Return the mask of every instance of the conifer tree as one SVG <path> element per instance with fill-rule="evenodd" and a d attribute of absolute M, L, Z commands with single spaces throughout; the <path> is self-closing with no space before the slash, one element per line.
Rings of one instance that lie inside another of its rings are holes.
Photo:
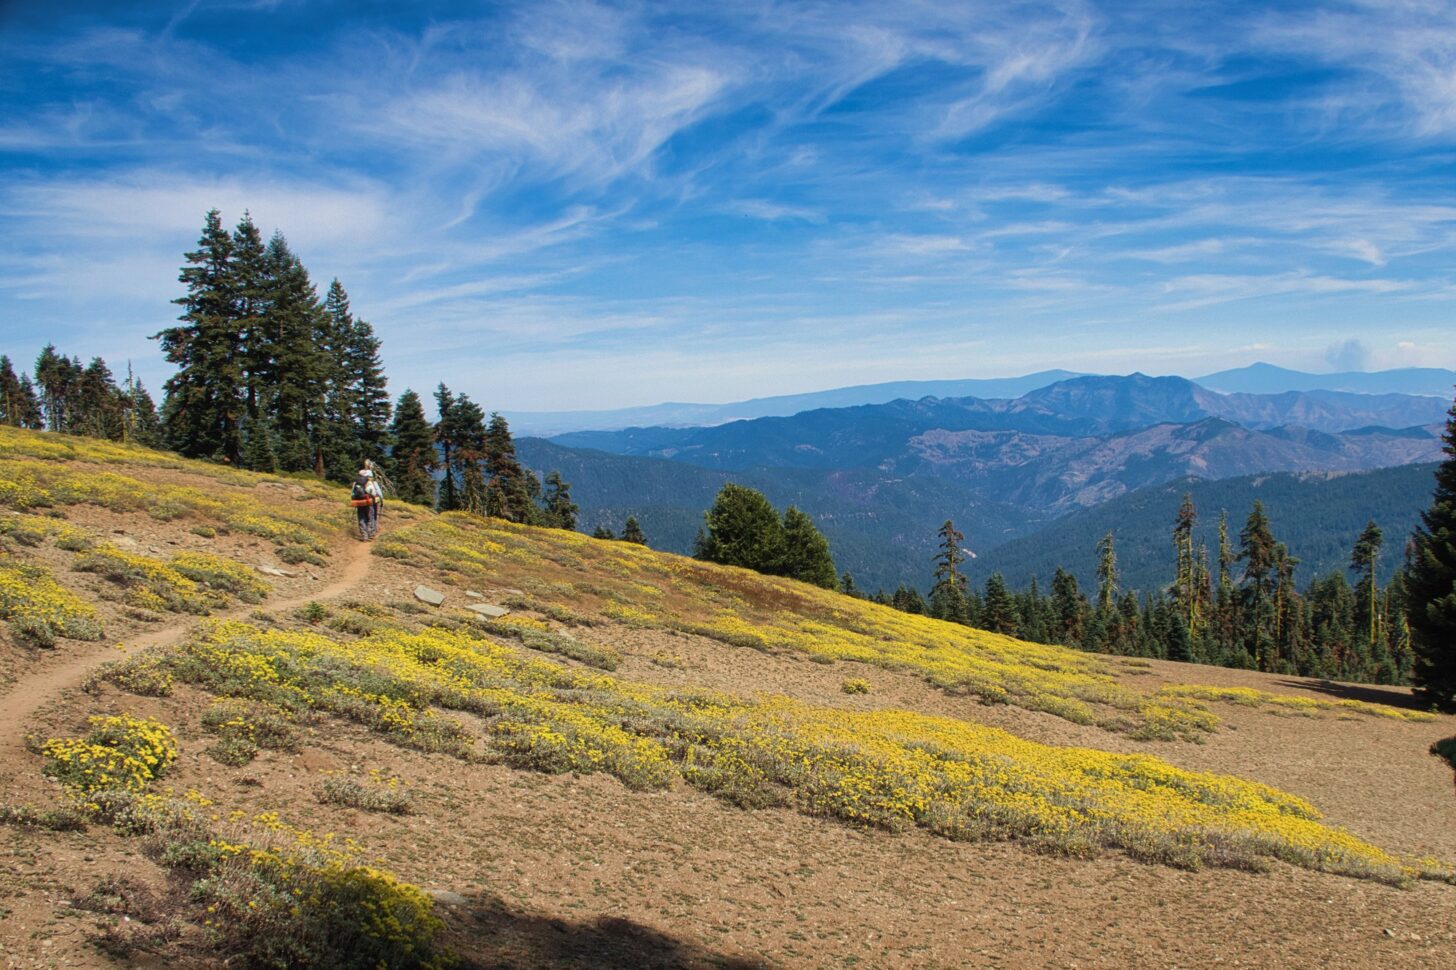
<path fill-rule="evenodd" d="M 487 513 L 516 522 L 528 523 L 533 519 L 534 504 L 530 478 L 517 459 L 513 440 L 506 419 L 498 413 L 493 413 L 485 430 L 483 455 L 489 476 L 490 499 Z"/>
<path fill-rule="evenodd" d="M 1378 607 L 1379 591 L 1377 572 L 1383 537 L 1383 533 L 1374 521 L 1370 520 L 1355 543 L 1350 560 L 1350 569 L 1360 575 L 1360 581 L 1357 587 L 1357 597 L 1362 607 L 1364 625 L 1368 632 L 1368 642 L 1373 646 L 1379 641 L 1380 611 Z"/>
<path fill-rule="evenodd" d="M 178 452 L 190 457 L 217 457 L 236 464 L 241 454 L 241 417 L 245 405 L 236 300 L 231 264 L 232 238 L 222 227 L 217 209 L 208 211 L 197 249 L 187 253 L 178 279 L 186 286 L 187 293 L 173 301 L 183 308 L 180 324 L 155 334 L 168 361 L 179 368 L 165 384 L 164 429 L 168 441 Z"/>
<path fill-rule="evenodd" d="M 592 533 L 592 538 L 603 540 L 616 540 L 616 535 L 611 529 L 604 525 L 598 525 Z M 705 558 L 700 555 L 695 558 Z"/>
<path fill-rule="evenodd" d="M 438 385 L 435 395 L 438 418 L 434 428 L 435 442 L 438 446 L 439 466 L 442 473 L 437 493 L 437 508 L 441 511 L 457 510 L 463 507 L 460 495 L 460 487 L 455 468 L 456 461 L 455 418 L 455 397 L 443 382 Z"/>
<path fill-rule="evenodd" d="M 110 440 L 122 440 L 125 431 L 123 398 L 115 383 L 114 377 L 103 359 L 97 356 L 80 374 L 75 387 L 70 426 L 71 432 Z"/>
<path fill-rule="evenodd" d="M 570 493 L 570 484 L 564 481 L 558 469 L 547 473 L 546 482 L 545 513 L 545 524 L 557 528 L 575 530 L 579 509 L 578 505 L 572 501 Z"/>
<path fill-rule="evenodd" d="M 1019 628 L 1016 604 L 1006 587 L 1002 575 L 996 571 L 986 581 L 980 614 L 979 623 L 982 628 L 995 632 L 1015 636 Z"/>
<path fill-rule="evenodd" d="M 1414 534 L 1411 561 L 1406 577 L 1411 648 L 1413 652 L 1412 681 L 1422 696 L 1446 708 L 1456 706 L 1456 403 L 1452 404 L 1443 438 L 1445 459 L 1437 469 L 1433 499 Z"/>
<path fill-rule="evenodd" d="M 1099 542 L 1097 549 L 1099 558 L 1098 567 L 1099 590 L 1098 595 L 1098 613 L 1105 618 L 1112 613 L 1118 593 L 1118 571 L 1113 533 L 1109 531 Z"/>
<path fill-rule="evenodd" d="M 956 529 L 952 520 L 947 519 L 937 532 L 941 540 L 939 552 L 935 556 L 936 567 L 934 572 L 935 582 L 932 588 L 929 601 L 929 614 L 934 618 L 961 623 L 969 623 L 971 619 L 969 604 L 966 595 L 966 577 L 959 572 L 959 565 L 966 560 L 961 544 L 965 535 Z"/>
<path fill-rule="evenodd" d="M 159 417 L 154 402 L 140 379 L 129 378 L 129 388 L 127 396 L 128 439 L 136 443 L 148 447 L 159 447 L 161 443 L 161 430 Z"/>
<path fill-rule="evenodd" d="M 356 318 L 345 342 L 345 365 L 353 393 L 354 409 L 351 419 L 361 458 L 379 463 L 383 461 L 388 450 L 391 408 L 387 390 L 387 381 L 380 356 L 381 341 L 376 337 L 371 324 Z"/>
<path fill-rule="evenodd" d="M 902 582 L 890 597 L 890 605 L 897 609 L 909 614 L 922 615 L 926 614 L 929 608 L 924 598 L 918 590 Z"/>
<path fill-rule="evenodd" d="M 629 515 L 625 522 L 620 541 L 646 546 L 647 540 L 636 517 Z"/>
<path fill-rule="evenodd" d="M 321 407 L 313 432 L 316 473 L 331 480 L 346 482 L 352 479 L 365 458 L 356 421 L 359 405 L 359 396 L 352 367 L 351 349 L 356 323 L 353 317 L 347 294 L 339 280 L 334 278 L 324 299 L 323 310 L 316 322 L 315 343 L 320 352 L 319 365 L 324 377 Z"/>
<path fill-rule="evenodd" d="M 244 382 L 244 401 L 249 420 L 257 419 L 260 412 L 260 399 L 278 375 L 275 368 L 276 337 L 269 325 L 269 264 L 267 251 L 260 231 L 246 211 L 232 233 L 232 249 L 229 262 L 230 278 L 229 284 L 233 292 Z"/>
<path fill-rule="evenodd" d="M 429 424 L 419 395 L 408 388 L 399 398 L 390 431 L 392 446 L 387 464 L 397 497 L 404 501 L 431 506 L 435 503 L 435 482 L 431 473 L 436 467 L 435 436 Z"/>
<path fill-rule="evenodd" d="M 278 461 L 273 442 L 270 413 L 266 406 L 260 406 L 257 415 L 246 420 L 244 428 L 244 442 L 242 460 L 244 466 L 250 470 L 267 473 L 276 473 L 278 469 Z M 266 391 L 256 402 L 266 405 L 267 396 Z"/>
<path fill-rule="evenodd" d="M 321 345 L 320 336 L 329 326 L 308 273 L 281 233 L 275 233 L 266 248 L 265 259 L 267 274 L 264 284 L 272 358 L 267 365 L 267 384 L 274 390 L 272 427 L 280 468 L 285 471 L 311 471 L 321 475 L 321 447 L 318 439 L 330 377 L 326 346 Z"/>
<path fill-rule="evenodd" d="M 1195 636 L 1202 627 L 1207 596 L 1206 567 L 1201 563 L 1194 537 L 1197 513 L 1190 493 L 1185 493 L 1175 521 L 1173 533 L 1176 566 L 1173 594 L 1181 609 L 1187 631 Z"/>
<path fill-rule="evenodd" d="M 42 420 L 40 404 L 28 374 L 23 373 L 17 374 L 9 358 L 0 355 L 0 422 L 21 428 L 40 429 Z"/>
<path fill-rule="evenodd" d="M 784 544 L 783 527 L 778 515 L 763 494 L 755 490 L 729 482 L 719 491 L 712 506 L 705 514 L 706 530 L 698 558 L 718 563 L 740 566 L 771 574 L 782 558 Z"/>
<path fill-rule="evenodd" d="M 776 573 L 828 589 L 835 589 L 838 585 L 837 572 L 827 541 L 809 516 L 794 506 L 789 506 L 783 517 L 783 554 Z"/>
<path fill-rule="evenodd" d="M 1051 588 L 1052 635 L 1056 642 L 1066 645 L 1081 646 L 1085 636 L 1086 615 L 1088 608 L 1086 600 L 1080 590 L 1075 576 L 1058 566 L 1054 575 Z"/>

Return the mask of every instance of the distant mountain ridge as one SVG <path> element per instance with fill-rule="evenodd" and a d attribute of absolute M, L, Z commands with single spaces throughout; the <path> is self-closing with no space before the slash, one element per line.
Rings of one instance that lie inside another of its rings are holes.
<path fill-rule="evenodd" d="M 1275 394 L 1293 391 L 1341 391 L 1370 394 L 1405 394 L 1439 397 L 1449 402 L 1456 393 L 1456 371 L 1440 368 L 1404 368 L 1373 372 L 1346 372 L 1319 374 L 1296 371 L 1261 362 L 1246 367 L 1222 371 L 1192 379 L 1197 383 L 1212 390 L 1228 393 L 1239 392 L 1265 394 Z"/>
<path fill-rule="evenodd" d="M 518 434 L 549 437 L 579 431 L 613 431 L 636 427 L 702 427 L 762 417 L 781 417 L 821 408 L 837 408 L 886 403 L 899 399 L 978 397 L 984 399 L 1015 398 L 1065 380 L 1092 375 L 1053 369 L 1016 377 L 984 379 L 897 381 L 759 398 L 724 404 L 680 403 L 675 402 L 600 411 L 504 412 Z M 1274 394 L 1328 391 L 1370 395 L 1399 394 L 1434 397 L 1449 401 L 1456 391 L 1456 371 L 1437 368 L 1407 368 L 1376 372 L 1306 373 L 1261 362 L 1192 379 L 1191 383 L 1225 394 Z"/>
<path fill-rule="evenodd" d="M 725 404 L 670 403 L 601 411 L 534 412 L 518 411 L 504 413 L 517 434 L 548 437 L 579 430 L 617 430 L 635 427 L 698 427 L 763 417 L 788 416 L 810 410 L 886 403 L 899 399 L 919 399 L 925 397 L 1014 397 L 1055 382 L 1082 375 L 1066 370 L 1048 370 L 1018 377 L 981 379 L 898 381 L 760 398 Z"/>
<path fill-rule="evenodd" d="M 1338 392 L 1295 392 L 1277 395 L 1217 394 L 1179 377 L 1077 377 L 1038 388 L 1013 399 L 926 398 L 739 421 L 708 428 L 639 428 L 563 435 L 549 441 L 522 439 L 522 456 L 539 472 L 559 467 L 570 482 L 588 528 L 601 522 L 618 529 L 627 514 L 637 515 L 655 545 L 686 552 L 716 489 L 729 479 L 763 490 L 779 508 L 793 502 L 818 520 L 840 564 L 868 585 L 923 584 L 937 526 L 950 517 L 967 532 L 969 548 L 982 553 L 1043 528 L 1057 518 L 1181 479 L 1215 480 L 1263 474 L 1351 472 L 1438 460 L 1443 401 L 1404 395 L 1373 396 Z M 1296 421 L 1343 430 L 1319 430 Z"/>

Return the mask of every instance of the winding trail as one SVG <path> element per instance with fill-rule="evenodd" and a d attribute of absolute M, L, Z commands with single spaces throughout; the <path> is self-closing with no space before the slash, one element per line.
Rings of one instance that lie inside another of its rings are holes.
<path fill-rule="evenodd" d="M 93 671 L 108 662 L 181 637 L 193 628 L 198 619 L 188 617 L 128 640 L 120 647 L 102 647 L 32 676 L 19 679 L 6 694 L 0 696 L 0 771 L 11 772 L 26 754 L 24 735 L 27 723 L 36 712 L 65 691 L 79 687 Z M 336 598 L 356 588 L 369 574 L 372 560 L 367 543 L 353 542 L 343 560 L 343 571 L 337 579 L 320 589 L 284 600 L 266 602 L 261 606 L 273 610 L 288 610 L 312 601 Z M 211 615 L 208 619 L 237 619 L 260 607 L 249 604 Z"/>

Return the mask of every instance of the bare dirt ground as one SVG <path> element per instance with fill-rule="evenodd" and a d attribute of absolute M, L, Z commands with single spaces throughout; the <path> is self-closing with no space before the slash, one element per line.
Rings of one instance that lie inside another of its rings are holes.
<path fill-rule="evenodd" d="M 193 619 L 127 630 L 111 641 L 12 659 L 20 680 L 0 698 L 0 802 L 54 804 L 59 797 L 22 741 L 25 732 L 76 732 L 88 714 L 124 711 L 161 718 L 175 728 L 183 751 L 166 785 L 205 792 L 219 811 L 276 811 L 295 825 L 354 836 L 368 857 L 439 896 L 450 939 L 468 966 L 491 967 L 1262 967 L 1435 967 L 1449 964 L 1456 942 L 1456 887 L 1426 882 L 1405 890 L 1278 865 L 1267 875 L 1225 870 L 1189 872 L 1135 862 L 1113 852 L 1087 861 L 1038 854 L 1012 844 L 959 844 L 921 833 L 863 831 L 782 809 L 742 811 L 682 785 L 666 792 L 634 793 L 607 776 L 549 776 L 403 750 L 356 729 L 327 722 L 309 731 L 298 753 L 265 752 L 244 768 L 223 767 L 203 752 L 211 740 L 199 727 L 207 698 L 188 688 L 161 699 L 78 689 L 95 665 L 118 656 L 116 638 L 133 649 L 182 637 Z M 1042 714 L 951 696 L 908 674 L 757 652 L 691 636 L 606 626 L 577 633 L 623 650 L 622 678 L 791 695 L 812 702 L 856 708 L 900 707 L 983 721 L 1039 741 L 1154 754 L 1183 767 L 1241 775 L 1288 790 L 1315 803 L 1331 821 L 1387 849 L 1456 861 L 1456 792 L 1450 767 L 1426 753 L 1432 741 L 1456 734 L 1456 717 L 1421 723 L 1323 713 L 1312 718 L 1216 703 L 1223 726 L 1204 743 L 1140 742 Z M 101 878 L 120 873 L 161 892 L 169 878 L 130 840 L 99 826 L 75 834 L 0 826 L 0 967 L 216 966 L 195 950 L 112 958 L 94 944 L 99 916 L 81 907 Z M 310 600 L 349 598 L 380 602 L 406 599 L 421 575 L 341 537 L 328 567 L 304 567 L 261 607 L 282 614 Z M 1121 675 L 1139 690 L 1174 682 L 1255 687 L 1276 692 L 1404 702 L 1408 692 L 1316 683 L 1191 665 L 1155 662 Z M 392 771 L 415 794 L 417 814 L 397 817 L 320 804 L 314 792 L 326 772 Z M 185 533 L 150 523 L 140 542 L 192 542 Z M 872 694 L 849 697 L 839 687 L 849 675 L 870 680 Z"/>

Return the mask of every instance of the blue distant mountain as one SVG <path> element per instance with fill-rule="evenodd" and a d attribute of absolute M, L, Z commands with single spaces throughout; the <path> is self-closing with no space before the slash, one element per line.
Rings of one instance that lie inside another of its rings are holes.
<path fill-rule="evenodd" d="M 810 410 L 882 404 L 901 399 L 976 397 L 983 398 L 1011 398 L 1080 375 L 1066 370 L 1049 370 L 1017 377 L 984 379 L 901 381 L 838 388 L 821 391 L 759 398 L 725 404 L 671 403 L 611 410 L 547 412 L 506 411 L 505 416 L 516 434 L 548 437 L 575 431 L 616 430 L 633 427 L 702 427 L 755 418 L 788 416 Z"/>
<path fill-rule="evenodd" d="M 1456 371 L 1439 368 L 1405 368 L 1374 372 L 1346 372 L 1323 374 L 1306 373 L 1259 362 L 1246 367 L 1222 371 L 1193 379 L 1198 384 L 1209 389 L 1226 393 L 1276 394 L 1293 391 L 1342 391 L 1369 394 L 1399 394 L 1433 396 L 1449 401 L 1456 395 Z"/>
<path fill-rule="evenodd" d="M 964 528 L 968 547 L 980 555 L 1060 519 L 1143 490 L 1187 479 L 1208 481 L 1274 473 L 1324 474 L 1394 467 L 1439 460 L 1445 401 L 1433 397 L 1329 391 L 1219 394 L 1182 378 L 1134 376 L 1076 377 L 1034 389 L 1014 398 L 928 397 L 734 421 L 709 427 L 652 427 L 568 433 L 548 440 L 521 438 L 521 457 L 540 473 L 558 467 L 572 484 L 584 526 L 620 527 L 627 515 L 636 515 L 657 547 L 686 552 L 715 491 L 728 479 L 760 489 L 780 506 L 795 503 L 818 521 L 841 565 L 869 586 L 922 583 L 934 553 L 935 529 L 948 517 Z M 1421 502 L 1418 475 L 1404 483 L 1390 526 L 1403 529 Z M 1217 498 L 1242 515 L 1259 485 L 1252 479 Z M 1310 550 L 1341 545 L 1342 533 L 1303 539 Z M 1360 486 L 1361 496 L 1380 491 Z"/>

